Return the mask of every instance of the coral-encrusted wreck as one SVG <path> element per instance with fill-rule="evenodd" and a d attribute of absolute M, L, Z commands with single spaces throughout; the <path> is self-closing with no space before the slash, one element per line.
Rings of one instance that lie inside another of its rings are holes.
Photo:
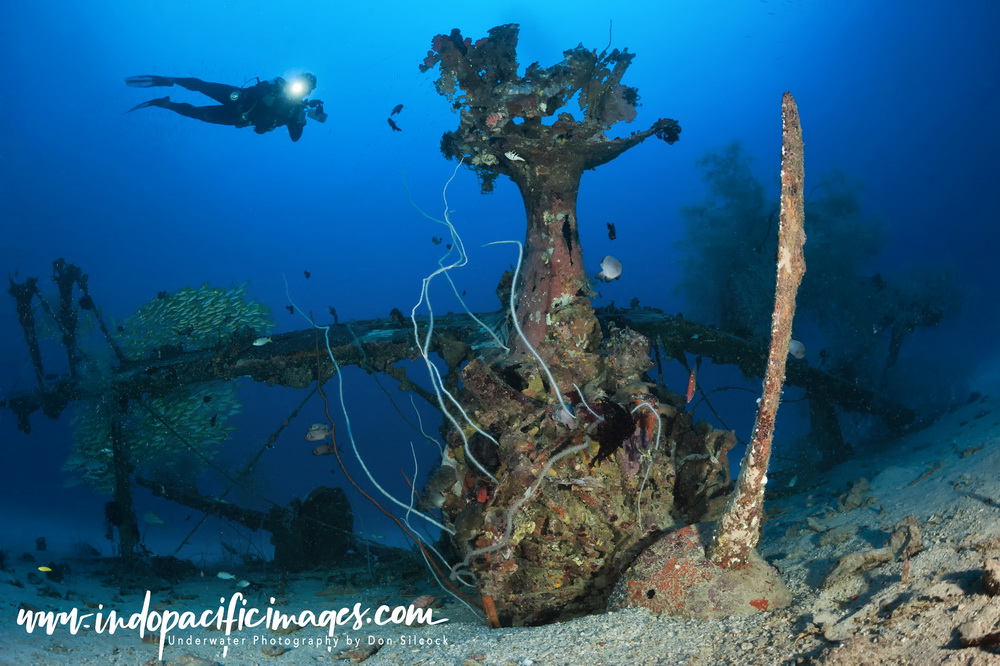
<path fill-rule="evenodd" d="M 459 128 L 442 137 L 443 155 L 462 160 L 478 173 L 484 193 L 492 190 L 496 177 L 504 174 L 518 185 L 526 206 L 527 230 L 520 280 L 514 285 L 513 314 L 524 335 L 510 335 L 511 354 L 489 351 L 469 362 L 462 372 L 463 390 L 460 398 L 476 427 L 446 432 L 449 450 L 424 494 L 426 505 L 438 507 L 455 528 L 454 543 L 461 561 L 456 575 L 473 572 L 489 618 L 497 624 L 537 624 L 604 609 L 607 597 L 620 572 L 654 536 L 674 523 L 700 521 L 720 507 L 730 483 L 725 453 L 736 443 L 732 434 L 692 423 L 679 397 L 647 381 L 645 373 L 651 366 L 649 340 L 635 331 L 611 327 L 603 332 L 593 310 L 579 240 L 576 204 L 581 175 L 653 136 L 673 144 L 681 130 L 676 120 L 659 119 L 649 128 L 618 139 L 604 134 L 614 124 L 635 119 L 638 91 L 620 83 L 634 55 L 617 50 L 599 53 L 579 46 L 564 52 L 564 61 L 547 68 L 532 63 L 520 77 L 516 57 L 518 26 L 506 25 L 490 29 L 488 37 L 474 42 L 457 31 L 435 37 L 421 70 L 441 66 L 437 87 L 460 114 Z M 577 103 L 580 120 L 566 108 Z"/>
<path fill-rule="evenodd" d="M 615 50 L 598 54 L 581 46 L 565 51 L 563 61 L 546 69 L 533 62 L 520 77 L 516 55 L 518 25 L 510 24 L 491 28 L 489 36 L 474 42 L 457 31 L 434 37 L 431 49 L 420 68 L 424 72 L 439 64 L 441 75 L 436 84 L 438 91 L 450 100 L 460 115 L 459 128 L 444 135 L 440 146 L 445 157 L 462 159 L 477 172 L 484 192 L 490 192 L 498 175 L 507 175 L 520 189 L 528 216 L 522 276 L 518 289 L 517 317 L 528 339 L 562 381 L 581 384 L 593 379 L 596 359 L 592 358 L 601 336 L 589 299 L 590 291 L 584 268 L 578 234 L 577 197 L 582 171 L 601 166 L 653 135 L 671 144 L 679 139 L 680 128 L 676 120 L 659 119 L 649 128 L 626 137 L 611 139 L 604 134 L 613 124 L 635 120 L 638 90 L 620 83 L 635 54 Z M 520 354 L 526 351 L 519 340 L 512 340 Z M 577 104 L 578 121 L 568 108 Z"/>

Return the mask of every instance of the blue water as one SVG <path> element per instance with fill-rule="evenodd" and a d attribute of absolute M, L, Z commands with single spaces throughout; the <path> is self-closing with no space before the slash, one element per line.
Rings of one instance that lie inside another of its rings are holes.
<path fill-rule="evenodd" d="M 341 321 L 385 317 L 393 307 L 408 313 L 443 250 L 430 240 L 443 231 L 416 209 L 441 217 L 443 188 L 456 166 L 440 157 L 439 140 L 459 120 L 433 86 L 438 73 L 418 71 L 433 36 L 456 27 L 475 40 L 496 24 L 520 23 L 519 63 L 553 64 L 578 43 L 599 51 L 609 44 L 638 54 L 624 82 L 640 89 L 639 118 L 619 133 L 647 127 L 662 116 L 677 119 L 684 131 L 672 147 L 653 139 L 584 177 L 578 206 L 587 271 L 595 274 L 605 253 L 624 264 L 623 279 L 600 287 L 596 305 L 640 303 L 675 313 L 693 308 L 677 288 L 686 235 L 680 209 L 707 196 L 697 160 L 737 139 L 773 198 L 779 165 L 781 93 L 789 89 L 797 97 L 805 131 L 807 184 L 836 168 L 864 186 L 859 198 L 865 216 L 885 223 L 884 243 L 864 271 L 889 277 L 919 262 L 953 273 L 967 299 L 960 314 L 907 340 L 904 357 L 943 401 L 967 392 L 977 366 L 996 356 L 995 259 L 1000 233 L 992 194 L 1000 165 L 1000 51 L 994 41 L 1000 6 L 991 2 L 771 2 L 505 3 L 413 3 L 243 2 L 176 3 L 142 2 L 2 3 L 0 57 L 5 91 L 0 96 L 0 266 L 16 280 L 39 275 L 48 294 L 52 259 L 62 257 L 82 267 L 104 316 L 120 321 L 161 292 L 206 283 L 225 288 L 249 281 L 251 296 L 273 309 L 277 333 L 305 328 L 303 319 L 286 313 L 285 278 L 298 305 L 319 314 L 335 306 Z M 72 450 L 69 412 L 56 422 L 35 413 L 29 437 L 17 431 L 13 415 L 0 411 L 0 457 L 7 472 L 0 488 L 0 524 L 13 549 L 27 549 L 37 535 L 59 544 L 85 539 L 108 553 L 102 537 L 104 496 L 85 486 L 65 487 L 61 466 Z M 123 77 L 142 74 L 188 76 L 234 84 L 314 71 L 329 120 L 309 123 L 297 144 L 281 129 L 265 135 L 199 122 L 154 108 L 124 113 L 137 103 L 162 94 L 198 105 L 195 92 L 128 89 Z M 470 265 L 455 276 L 473 311 L 496 311 L 495 283 L 516 258 L 511 245 L 483 247 L 488 241 L 524 238 L 524 210 L 515 186 L 501 177 L 494 193 L 482 196 L 474 174 L 461 168 L 448 190 L 448 208 L 470 254 Z M 433 449 L 401 421 L 372 379 L 351 368 L 345 372 L 346 396 L 358 443 L 389 490 L 406 496 L 399 469 L 413 476 L 412 441 L 423 473 L 434 463 Z M 285 504 L 319 485 L 347 485 L 331 457 L 314 458 L 294 427 L 277 442 L 242 502 L 267 507 L 262 497 Z M 218 460 L 236 467 L 256 452 L 300 399 L 301 391 L 240 383 L 243 411 Z M 34 379 L 12 300 L 0 304 L 0 395 L 29 387 Z M 187 531 L 189 512 L 139 492 L 138 510 L 155 510 L 168 524 L 146 532 L 153 551 L 170 554 Z M 357 531 L 402 545 L 404 540 L 388 521 L 352 493 Z M 718 399 L 725 422 L 747 439 L 752 420 L 752 394 Z M 213 522 L 181 555 L 192 556 L 238 538 Z M 790 406 L 782 413 L 778 445 L 805 431 L 803 409 Z M 736 372 L 704 364 L 701 381 L 711 387 L 742 381 Z M 57 346 L 45 347 L 49 371 L 65 369 Z M 437 311 L 458 309 L 443 289 L 434 296 Z M 397 103 L 405 107 L 394 119 L 404 131 L 392 133 L 385 118 Z M 687 373 L 671 366 L 667 376 L 682 393 Z M 323 420 L 320 405 L 312 403 L 300 422 Z M 406 411 L 410 401 L 387 380 L 391 393 Z M 607 222 L 617 225 L 617 241 L 607 239 Z M 436 427 L 432 410 L 421 406 L 425 421 Z M 221 484 L 207 475 L 204 488 Z"/>

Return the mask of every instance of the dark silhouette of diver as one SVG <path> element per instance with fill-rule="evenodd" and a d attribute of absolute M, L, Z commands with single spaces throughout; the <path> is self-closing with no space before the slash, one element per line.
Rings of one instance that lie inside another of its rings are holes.
<path fill-rule="evenodd" d="M 210 123 L 232 126 L 238 128 L 253 126 L 255 133 L 262 134 L 286 125 L 291 141 L 298 141 L 304 130 L 307 115 L 320 123 L 326 121 L 322 100 L 306 100 L 307 96 L 315 89 L 317 80 L 314 74 L 304 73 L 289 82 L 279 76 L 270 81 L 259 81 L 251 87 L 238 87 L 226 84 L 208 82 L 192 77 L 169 77 L 149 75 L 127 77 L 124 82 L 131 87 L 167 87 L 176 85 L 205 95 L 216 101 L 219 105 L 199 106 L 171 101 L 169 96 L 146 101 L 135 106 L 128 112 L 147 107 L 162 107 L 184 116 Z"/>

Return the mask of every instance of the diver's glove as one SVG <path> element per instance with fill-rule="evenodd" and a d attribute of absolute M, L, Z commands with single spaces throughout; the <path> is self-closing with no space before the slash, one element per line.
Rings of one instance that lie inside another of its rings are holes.
<path fill-rule="evenodd" d="M 146 88 L 150 87 L 174 86 L 174 79 L 170 77 L 166 77 L 151 75 L 135 76 L 125 78 L 126 85 L 130 87 Z"/>

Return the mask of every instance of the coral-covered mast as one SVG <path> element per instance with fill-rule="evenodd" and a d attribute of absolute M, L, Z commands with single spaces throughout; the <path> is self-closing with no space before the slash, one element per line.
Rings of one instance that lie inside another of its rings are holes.
<path fill-rule="evenodd" d="M 425 72 L 439 64 L 442 72 L 435 85 L 460 114 L 459 128 L 443 135 L 441 149 L 446 158 L 463 158 L 479 175 L 483 192 L 490 192 L 498 175 L 506 175 L 517 184 L 524 200 L 528 222 L 516 314 L 529 342 L 556 372 L 558 382 L 586 382 L 593 371 L 592 355 L 600 338 L 580 249 L 576 205 L 582 171 L 600 166 L 653 135 L 671 144 L 679 138 L 680 127 L 675 120 L 659 119 L 648 129 L 621 138 L 609 139 L 604 132 L 619 121 L 631 122 L 636 116 L 638 90 L 620 83 L 634 56 L 626 51 L 596 52 L 579 46 L 564 52 L 564 61 L 545 69 L 533 62 L 520 77 L 516 55 L 518 25 L 509 24 L 489 29 L 489 36 L 473 43 L 456 29 L 448 35 L 437 35 L 420 69 Z M 582 120 L 563 109 L 576 100 Z M 516 352 L 525 353 L 520 339 L 512 341 Z M 543 123 L 543 118 L 554 118 L 555 122 Z"/>
<path fill-rule="evenodd" d="M 785 92 L 782 99 L 782 142 L 781 183 L 775 304 L 772 313 L 771 337 L 763 393 L 758 405 L 752 438 L 743 458 L 736 489 L 717 527 L 710 549 L 710 559 L 717 565 L 728 568 L 745 566 L 759 540 L 763 519 L 763 500 L 775 422 L 784 383 L 798 288 L 806 271 L 803 247 L 805 242 L 804 165 L 802 130 L 797 105 L 791 93 Z"/>

